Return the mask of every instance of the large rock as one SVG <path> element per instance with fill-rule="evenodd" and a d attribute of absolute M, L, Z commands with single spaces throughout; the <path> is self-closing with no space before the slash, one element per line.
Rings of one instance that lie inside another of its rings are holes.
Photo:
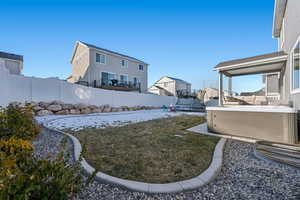
<path fill-rule="evenodd" d="M 57 112 L 54 114 L 65 115 L 66 115 L 70 113 L 69 110 L 62 110 Z"/>
<path fill-rule="evenodd" d="M 50 115 L 54 113 L 48 110 L 41 110 L 37 112 L 37 115 L 40 116 Z"/>
<path fill-rule="evenodd" d="M 39 104 L 37 104 L 45 109 L 51 104 L 47 102 L 39 102 Z"/>
<path fill-rule="evenodd" d="M 55 112 L 62 110 L 62 106 L 57 104 L 52 104 L 54 105 L 50 105 L 46 108 L 49 110 Z"/>
<path fill-rule="evenodd" d="M 91 113 L 91 109 L 89 109 L 88 107 L 84 109 L 81 109 L 81 114 L 90 114 Z"/>
<path fill-rule="evenodd" d="M 56 101 L 53 101 L 49 104 L 56 105 L 63 105 L 64 103 L 65 102 L 54 100 Z"/>
<path fill-rule="evenodd" d="M 77 109 L 81 109 L 79 110 L 87 108 L 88 106 L 85 104 L 77 104 L 73 106 Z"/>
<path fill-rule="evenodd" d="M 32 110 L 36 112 L 37 112 L 44 109 L 44 108 L 38 105 L 37 105 L 33 107 L 32 106 Z"/>
<path fill-rule="evenodd" d="M 74 105 L 70 104 L 63 104 L 61 105 L 63 110 L 69 110 L 74 108 Z"/>
<path fill-rule="evenodd" d="M 95 113 L 101 113 L 103 109 L 97 108 L 95 109 L 94 109 L 90 112 Z"/>
<path fill-rule="evenodd" d="M 75 109 L 71 109 L 69 112 L 69 114 L 80 114 L 81 113 L 80 110 Z"/>
<path fill-rule="evenodd" d="M 112 108 L 110 107 L 105 107 L 102 112 L 112 112 Z"/>
<path fill-rule="evenodd" d="M 38 105 L 38 103 L 33 101 L 26 101 L 25 104 L 26 106 L 30 106 L 33 107 Z"/>

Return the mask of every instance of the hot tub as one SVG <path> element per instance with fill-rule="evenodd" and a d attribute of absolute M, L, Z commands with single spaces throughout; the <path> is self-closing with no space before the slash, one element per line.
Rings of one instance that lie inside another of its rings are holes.
<path fill-rule="evenodd" d="M 292 108 L 284 106 L 225 106 L 221 107 L 207 107 L 207 118 L 208 130 L 215 133 L 231 135 L 243 137 L 253 138 L 257 139 L 283 143 L 294 144 L 298 142 L 297 123 L 297 111 Z"/>

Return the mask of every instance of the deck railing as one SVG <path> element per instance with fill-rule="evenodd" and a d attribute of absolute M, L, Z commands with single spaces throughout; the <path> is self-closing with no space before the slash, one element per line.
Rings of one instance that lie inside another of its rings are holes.
<path fill-rule="evenodd" d="M 101 79 L 103 80 L 94 80 L 94 81 L 90 83 L 86 81 L 79 81 L 75 83 L 78 84 L 90 87 L 106 89 L 113 90 L 132 91 L 140 91 L 141 87 L 141 85 L 140 83 L 136 83 L 129 81 L 118 80 L 118 79 L 107 80 Z"/>

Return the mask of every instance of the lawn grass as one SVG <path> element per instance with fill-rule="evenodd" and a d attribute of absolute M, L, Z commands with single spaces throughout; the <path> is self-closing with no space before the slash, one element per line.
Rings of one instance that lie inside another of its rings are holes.
<path fill-rule="evenodd" d="M 77 132 L 67 131 L 76 136 L 86 148 L 84 155 L 85 159 L 95 168 L 100 171 L 116 177 L 132 180 L 153 183 L 166 183 L 188 179 L 197 176 L 209 166 L 215 146 L 219 139 L 215 137 L 193 134 L 185 130 L 186 129 L 205 122 L 204 117 L 192 115 L 182 115 L 176 117 L 159 119 L 127 125 L 120 127 L 110 127 L 103 129 L 95 129 L 93 128 L 81 130 Z"/>

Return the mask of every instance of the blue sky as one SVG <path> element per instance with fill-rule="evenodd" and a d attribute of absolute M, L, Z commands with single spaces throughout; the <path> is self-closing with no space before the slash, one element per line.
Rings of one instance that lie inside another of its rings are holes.
<path fill-rule="evenodd" d="M 79 40 L 141 59 L 150 64 L 148 78 L 149 86 L 162 76 L 166 75 L 181 78 L 192 83 L 192 88 L 202 88 L 204 80 L 208 86 L 218 80 L 217 73 L 211 70 L 218 62 L 276 51 L 277 47 L 277 41 L 271 37 L 274 0 L 259 0 L 243 1 L 237 0 L 199 1 L 139 0 L 89 0 L 81 1 L 77 0 L 27 1 L 2 0 L 0 7 L 0 50 L 24 55 L 24 72 L 25 76 L 48 77 L 58 77 L 64 79 L 70 75 L 71 69 L 70 60 L 75 41 Z M 261 76 L 256 76 L 233 78 L 233 87 L 235 91 L 252 91 L 261 88 Z"/>

